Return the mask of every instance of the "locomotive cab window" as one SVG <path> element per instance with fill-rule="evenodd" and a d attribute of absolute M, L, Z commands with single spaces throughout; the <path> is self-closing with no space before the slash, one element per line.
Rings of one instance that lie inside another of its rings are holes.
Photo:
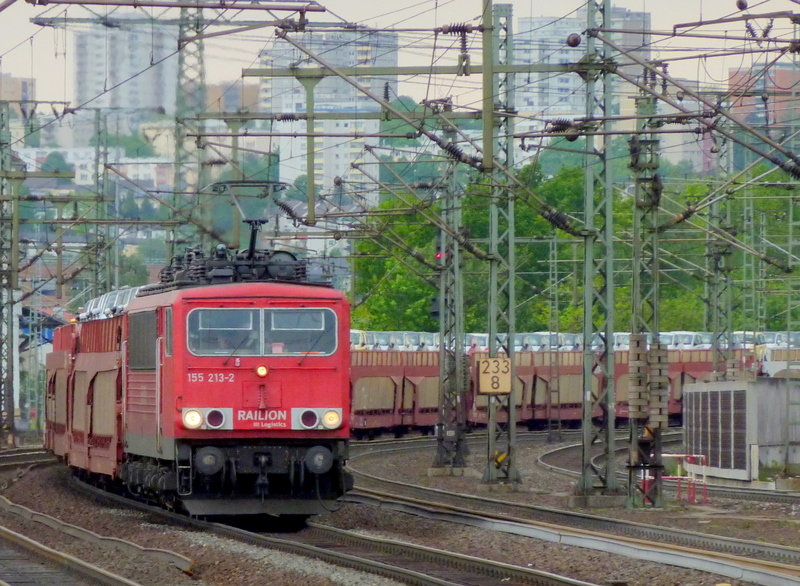
<path fill-rule="evenodd" d="M 265 327 L 266 343 L 265 354 L 307 354 L 305 353 L 328 355 L 333 353 L 336 348 L 336 318 L 334 313 L 330 310 L 318 308 L 304 308 L 302 309 L 283 309 L 265 310 Z"/>
<path fill-rule="evenodd" d="M 202 356 L 217 355 L 223 355 L 256 356 L 261 354 L 261 332 L 259 310 L 242 309 L 199 309 L 191 311 L 188 318 L 188 348 L 193 354 Z"/>
<path fill-rule="evenodd" d="M 331 355 L 336 349 L 337 341 L 335 312 L 325 308 L 261 309 L 228 309 L 205 308 L 191 310 L 187 322 L 187 347 L 192 354 L 199 356 L 228 355 L 233 356 L 263 356 L 287 354 L 300 355 L 310 354 L 319 355 Z"/>

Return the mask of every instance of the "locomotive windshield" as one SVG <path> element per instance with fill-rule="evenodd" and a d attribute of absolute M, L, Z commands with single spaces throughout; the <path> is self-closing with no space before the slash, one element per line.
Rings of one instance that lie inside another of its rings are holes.
<path fill-rule="evenodd" d="M 187 346 L 190 352 L 199 356 L 227 355 L 238 356 L 264 356 L 284 354 L 302 354 L 330 355 L 335 351 L 337 343 L 336 326 L 336 317 L 333 311 L 323 308 L 261 309 L 208 309 L 194 309 L 189 313 L 187 328 Z"/>

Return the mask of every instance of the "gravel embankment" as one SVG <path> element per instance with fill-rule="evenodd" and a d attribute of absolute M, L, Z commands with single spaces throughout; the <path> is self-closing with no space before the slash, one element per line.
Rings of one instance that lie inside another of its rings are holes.
<path fill-rule="evenodd" d="M 326 586 L 330 585 L 383 586 L 394 582 L 314 561 L 264 549 L 168 525 L 146 514 L 101 506 L 67 487 L 67 471 L 60 466 L 33 470 L 9 485 L 0 493 L 14 502 L 104 535 L 122 538 L 146 547 L 169 549 L 193 558 L 198 566 L 195 580 L 147 558 L 132 559 L 113 550 L 105 551 L 5 513 L 0 513 L 0 523 L 46 544 L 123 575 L 146 586 L 179 586 L 183 584 L 234 585 L 264 584 Z M 406 540 L 565 575 L 603 585 L 617 579 L 631 586 L 712 586 L 722 583 L 745 586 L 742 582 L 702 573 L 630 560 L 616 556 L 418 518 L 382 510 L 349 505 L 320 521 L 378 536 Z M 776 505 L 713 502 L 708 507 L 673 505 L 662 511 L 632 511 L 610 508 L 596 513 L 641 521 L 773 541 L 797 539 L 798 512 Z M 478 478 L 428 477 L 426 472 L 433 459 L 433 451 L 354 461 L 353 466 L 378 475 L 452 491 L 477 493 L 481 488 Z M 554 446 L 531 445 L 520 447 L 518 460 L 525 479 L 522 491 L 497 496 L 551 506 L 563 506 L 572 488 L 571 480 L 539 469 L 533 464 L 538 454 Z M 481 471 L 480 454 L 472 455 L 472 467 Z M 795 531 L 776 531 L 776 523 L 789 524 Z"/>
<path fill-rule="evenodd" d="M 730 537 L 759 541 L 800 548 L 800 506 L 796 505 L 742 501 L 710 497 L 707 505 L 676 501 L 673 494 L 667 491 L 668 505 L 663 509 L 644 509 L 610 508 L 585 512 L 609 517 Z M 518 466 L 523 477 L 523 483 L 519 491 L 487 493 L 478 479 L 465 477 L 427 477 L 427 470 L 433 461 L 435 452 L 431 450 L 405 454 L 395 458 L 372 458 L 352 461 L 353 468 L 385 478 L 403 482 L 411 482 L 447 491 L 490 496 L 504 500 L 567 509 L 567 498 L 573 493 L 574 481 L 567 477 L 549 472 L 535 464 L 541 454 L 566 444 L 523 444 L 518 447 Z M 479 475 L 485 467 L 485 453 L 473 450 L 469 466 Z"/>
<path fill-rule="evenodd" d="M 195 578 L 191 578 L 175 568 L 143 555 L 132 558 L 112 548 L 106 549 L 63 535 L 38 523 L 28 522 L 15 515 L 0 511 L 0 524 L 55 549 L 72 555 L 146 586 L 175 586 L 200 584 L 218 586 L 245 586 L 254 585 L 295 586 L 299 584 L 314 586 L 397 586 L 396 582 L 302 557 L 273 551 L 179 527 L 168 525 L 150 515 L 101 505 L 70 489 L 67 484 L 68 472 L 64 467 L 51 467 L 32 470 L 16 482 L 4 477 L 0 484 L 9 483 L 0 494 L 15 503 L 85 528 L 103 536 L 125 539 L 144 547 L 170 550 L 192 558 L 196 562 Z"/>

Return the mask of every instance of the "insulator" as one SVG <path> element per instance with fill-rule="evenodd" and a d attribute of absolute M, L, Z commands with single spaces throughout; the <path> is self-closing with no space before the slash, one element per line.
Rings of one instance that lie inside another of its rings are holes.
<path fill-rule="evenodd" d="M 762 38 L 767 38 L 771 32 L 774 24 L 774 19 L 771 19 L 770 21 L 763 30 L 762 33 Z"/>
<path fill-rule="evenodd" d="M 569 218 L 565 213 L 550 209 L 546 211 L 543 216 L 549 223 L 555 227 L 566 231 L 570 226 Z"/>
<path fill-rule="evenodd" d="M 758 35 L 752 22 L 748 21 L 745 24 L 746 29 L 752 38 L 758 38 Z"/>
<path fill-rule="evenodd" d="M 737 0 L 736 5 L 739 10 L 744 10 L 748 8 L 748 1 L 746 0 Z"/>
<path fill-rule="evenodd" d="M 473 25 L 466 23 L 457 23 L 455 24 L 444 25 L 441 30 L 443 34 L 456 35 L 461 35 L 473 32 Z"/>
<path fill-rule="evenodd" d="M 464 153 L 462 149 L 452 142 L 447 142 L 442 148 L 452 157 L 457 160 L 462 161 L 464 160 Z"/>
<path fill-rule="evenodd" d="M 800 180 L 800 167 L 797 163 L 790 161 L 786 161 L 781 164 L 780 167 L 795 178 Z"/>
<path fill-rule="evenodd" d="M 173 281 L 175 277 L 175 268 L 171 265 L 167 265 L 161 269 L 159 275 L 159 279 L 161 283 L 168 283 Z"/>
<path fill-rule="evenodd" d="M 275 202 L 278 207 L 287 214 L 290 218 L 296 218 L 294 212 L 291 207 L 291 205 L 284 201 L 276 200 Z"/>
<path fill-rule="evenodd" d="M 390 99 L 390 87 L 389 82 L 385 82 L 384 87 L 384 93 L 383 91 L 384 97 L 384 101 L 388 102 Z"/>
<path fill-rule="evenodd" d="M 285 121 L 296 121 L 299 119 L 297 114 L 289 113 L 285 113 L 281 114 L 276 115 L 276 121 L 282 122 Z"/>
<path fill-rule="evenodd" d="M 191 280 L 198 281 L 205 281 L 207 274 L 207 267 L 205 261 L 202 257 L 196 257 L 193 261 L 190 267 L 189 271 L 189 275 Z"/>
<path fill-rule="evenodd" d="M 568 130 L 573 125 L 572 121 L 565 119 L 556 119 L 550 122 L 550 132 L 564 132 Z"/>

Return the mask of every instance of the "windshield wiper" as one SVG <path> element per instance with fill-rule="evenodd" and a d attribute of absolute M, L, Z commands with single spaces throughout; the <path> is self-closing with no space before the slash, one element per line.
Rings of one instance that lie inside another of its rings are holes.
<path fill-rule="evenodd" d="M 304 354 L 302 360 L 298 364 L 299 367 L 303 362 L 308 355 L 312 353 L 317 344 L 321 339 L 324 335 L 327 332 L 323 329 L 309 349 Z"/>
<path fill-rule="evenodd" d="M 235 347 L 231 353 L 226 359 L 222 365 L 226 366 L 230 359 L 230 358 L 234 356 L 235 354 L 249 338 L 249 334 L 245 334 L 239 344 Z"/>

